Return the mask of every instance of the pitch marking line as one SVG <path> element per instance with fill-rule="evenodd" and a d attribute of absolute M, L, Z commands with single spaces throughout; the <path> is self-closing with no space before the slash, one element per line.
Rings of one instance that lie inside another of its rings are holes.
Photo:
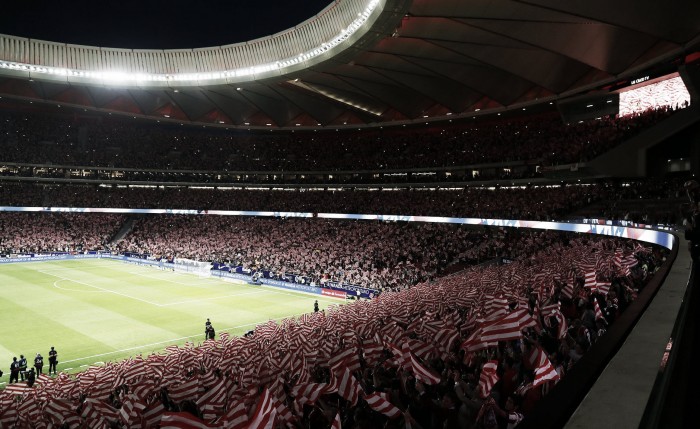
<path fill-rule="evenodd" d="M 172 344 L 175 342 L 203 336 L 203 333 L 194 335 L 177 338 L 169 340 L 163 341 L 137 346 L 127 348 L 80 358 L 63 361 L 62 363 L 68 363 L 77 362 L 85 360 L 129 351 L 142 349 L 165 344 Z M 227 328 L 223 328 L 222 333 L 233 329 L 237 329 L 250 326 L 256 326 L 267 322 L 271 320 L 277 321 L 292 317 L 296 317 L 309 312 L 305 312 L 283 317 L 267 319 L 263 321 L 250 323 Z M 68 368 L 64 368 L 63 371 L 69 370 Z"/>
<path fill-rule="evenodd" d="M 61 279 L 54 282 L 53 285 L 56 288 L 62 290 L 74 292 L 91 293 L 104 293 L 104 291 L 97 290 L 95 291 L 84 290 L 72 289 L 64 287 L 59 286 L 59 283 L 62 282 L 67 281 L 67 280 Z M 70 281 L 72 282 L 72 280 L 68 280 Z"/>
<path fill-rule="evenodd" d="M 146 303 L 152 305 L 159 307 L 163 306 L 160 304 L 118 292 L 108 289 L 97 286 L 87 283 L 64 277 L 44 271 L 40 270 L 35 270 L 41 273 L 64 280 L 70 281 L 75 283 L 80 284 L 97 289 L 104 292 L 112 293 L 116 295 Z"/>

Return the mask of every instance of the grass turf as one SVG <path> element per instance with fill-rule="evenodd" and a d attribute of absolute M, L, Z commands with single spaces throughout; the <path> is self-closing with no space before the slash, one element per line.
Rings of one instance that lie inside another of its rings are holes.
<path fill-rule="evenodd" d="M 53 345 L 58 352 L 58 370 L 73 373 L 95 363 L 120 360 L 135 355 L 161 351 L 169 345 L 190 341 L 198 344 L 204 340 L 204 323 L 209 317 L 216 331 L 239 335 L 270 319 L 280 319 L 312 311 L 314 299 L 318 299 L 321 309 L 342 301 L 272 288 L 239 284 L 214 278 L 205 278 L 103 259 L 89 260 L 6 264 L 0 266 L 0 367 L 5 373 L 0 381 L 0 388 L 9 378 L 9 367 L 13 356 L 24 354 L 31 367 L 36 353 L 41 353 L 44 358 L 44 373 L 48 368 L 48 351 Z"/>

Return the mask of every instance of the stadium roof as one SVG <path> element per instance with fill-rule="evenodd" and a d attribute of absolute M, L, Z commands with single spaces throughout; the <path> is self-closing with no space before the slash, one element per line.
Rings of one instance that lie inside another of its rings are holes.
<path fill-rule="evenodd" d="M 371 126 L 389 123 L 409 123 L 523 108 L 539 103 L 553 101 L 629 80 L 668 66 L 676 66 L 695 53 L 700 45 L 700 3 L 696 0 L 671 0 L 663 3 L 651 0 L 586 1 L 532 0 L 338 0 L 305 23 L 309 27 L 320 21 L 327 27 L 338 21 L 321 21 L 345 5 L 362 4 L 356 15 L 367 14 L 362 21 L 346 22 L 329 50 L 297 60 L 282 55 L 269 65 L 250 67 L 246 75 L 224 68 L 215 80 L 203 81 L 201 72 L 188 79 L 172 80 L 172 76 L 158 75 L 162 82 L 112 83 L 76 76 L 45 76 L 31 64 L 44 64 L 45 58 L 24 52 L 21 62 L 8 56 L 13 46 L 11 37 L 0 43 L 0 60 L 12 60 L 0 66 L 0 95 L 4 96 L 175 121 L 247 128 L 348 127 Z M 248 43 L 275 51 L 275 41 L 302 30 L 297 28 Z M 187 55 L 202 55 L 195 50 L 188 50 Z M 17 69 L 15 62 L 28 69 Z M 358 22 L 356 32 L 349 31 Z"/>

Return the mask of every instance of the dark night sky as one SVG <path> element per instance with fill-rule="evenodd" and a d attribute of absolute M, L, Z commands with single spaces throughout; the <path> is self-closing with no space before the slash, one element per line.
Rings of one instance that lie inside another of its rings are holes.
<path fill-rule="evenodd" d="M 61 2 L 41 0 L 15 0 L 3 5 L 0 15 L 0 33 L 45 40 L 106 47 L 153 49 L 195 48 L 221 45 L 245 41 L 272 34 L 294 26 L 315 15 L 330 4 L 333 0 L 299 0 L 295 1 L 263 0 L 210 0 L 205 2 L 177 0 L 70 0 Z"/>

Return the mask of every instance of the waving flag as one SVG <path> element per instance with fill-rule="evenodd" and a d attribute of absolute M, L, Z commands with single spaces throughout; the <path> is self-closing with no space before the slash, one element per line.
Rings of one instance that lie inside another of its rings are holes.
<path fill-rule="evenodd" d="M 485 363 L 481 371 L 479 383 L 477 391 L 482 398 L 488 397 L 493 387 L 498 380 L 497 370 L 498 364 L 498 360 L 492 360 Z"/>
<path fill-rule="evenodd" d="M 273 428 L 277 415 L 277 413 L 274 401 L 268 389 L 265 388 L 261 397 L 259 398 L 256 409 L 250 420 L 248 427 L 248 429 L 269 429 Z"/>
<path fill-rule="evenodd" d="M 432 385 L 438 384 L 441 379 L 439 374 L 423 365 L 413 353 L 409 352 L 409 356 L 411 367 L 413 371 L 415 378 L 425 384 Z"/>
<path fill-rule="evenodd" d="M 531 386 L 535 387 L 548 381 L 556 381 L 560 379 L 559 375 L 549 359 L 545 355 L 544 363 L 535 369 L 535 377 Z"/>
<path fill-rule="evenodd" d="M 401 411 L 388 400 L 388 394 L 380 392 L 376 392 L 365 396 L 365 400 L 372 409 L 392 419 L 397 417 L 401 415 Z"/>
<path fill-rule="evenodd" d="M 212 429 L 217 426 L 210 425 L 193 415 L 187 412 L 165 412 L 162 416 L 160 426 L 161 429 Z"/>
<path fill-rule="evenodd" d="M 352 407 L 356 405 L 360 394 L 363 392 L 361 387 L 348 368 L 345 368 L 339 379 L 339 383 L 338 394 L 352 404 Z"/>

